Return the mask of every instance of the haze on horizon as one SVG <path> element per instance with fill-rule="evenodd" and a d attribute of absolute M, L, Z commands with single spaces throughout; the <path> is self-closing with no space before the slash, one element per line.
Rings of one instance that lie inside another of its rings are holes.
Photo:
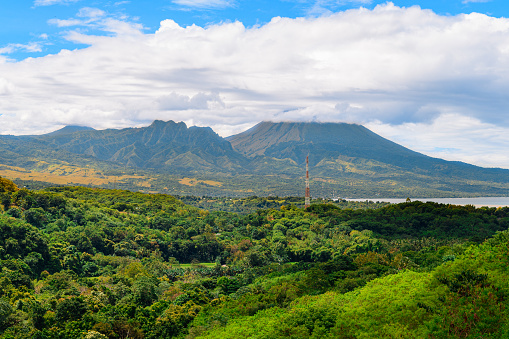
<path fill-rule="evenodd" d="M 148 126 L 154 119 L 184 121 L 187 125 L 209 126 L 222 136 L 236 134 L 263 120 L 290 121 L 354 122 L 408 148 L 431 156 L 489 167 L 509 168 L 509 119 L 507 114 L 509 81 L 509 5 L 500 0 L 487 1 L 473 0 L 432 1 L 264 1 L 257 2 L 224 0 L 158 0 L 142 6 L 133 1 L 104 2 L 101 6 L 89 0 L 36 0 L 30 3 L 0 4 L 0 18 L 5 24 L 0 33 L 0 134 L 37 134 L 50 132 L 67 125 L 89 126 L 97 129 Z"/>

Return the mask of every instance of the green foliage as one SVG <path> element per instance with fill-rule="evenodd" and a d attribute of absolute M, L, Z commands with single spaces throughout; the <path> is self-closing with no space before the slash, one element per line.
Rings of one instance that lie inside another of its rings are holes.
<path fill-rule="evenodd" d="M 156 291 L 158 284 L 158 280 L 154 277 L 145 276 L 141 276 L 133 283 L 132 289 L 133 301 L 138 305 L 144 306 L 148 306 L 154 303 L 158 298 Z"/>
<path fill-rule="evenodd" d="M 240 283 L 237 279 L 233 279 L 228 277 L 222 276 L 217 279 L 217 286 L 218 286 L 222 289 L 223 293 L 228 295 L 229 294 L 236 292 L 240 287 Z"/>
<path fill-rule="evenodd" d="M 60 322 L 64 322 L 70 320 L 79 320 L 84 315 L 87 310 L 87 306 L 83 298 L 79 297 L 74 297 L 62 300 L 57 303 L 55 315 L 56 320 Z"/>
<path fill-rule="evenodd" d="M 18 187 L 11 181 L 7 179 L 0 177 L 0 193 L 7 193 L 16 192 L 18 189 Z"/>
<path fill-rule="evenodd" d="M 509 232 L 502 230 L 508 227 L 508 209 L 483 209 L 416 202 L 388 206 L 377 209 L 350 209 L 338 204 L 317 204 L 303 210 L 292 202 L 246 214 L 202 210 L 186 205 L 171 196 L 73 187 L 57 187 L 41 192 L 21 190 L 9 194 L 11 206 L 0 218 L 0 338 L 138 338 L 205 337 L 314 338 L 333 337 L 356 338 L 403 337 L 407 338 L 502 337 L 508 332 L 507 297 L 509 290 Z M 280 204 L 276 198 L 253 198 L 248 201 L 270 201 Z M 479 236 L 490 238 L 478 245 Z"/>
<path fill-rule="evenodd" d="M 321 218 L 326 219 L 333 225 L 348 225 L 350 229 L 361 230 L 367 229 L 386 237 L 394 237 L 401 238 L 408 237 L 467 238 L 484 239 L 489 237 L 497 231 L 505 230 L 509 225 L 509 208 L 482 208 L 476 209 L 471 206 L 463 206 L 447 205 L 430 202 L 423 203 L 418 201 L 396 204 L 379 209 L 363 211 L 357 210 L 341 210 L 331 205 L 312 205 L 308 210 Z"/>
<path fill-rule="evenodd" d="M 188 205 L 211 211 L 222 211 L 243 214 L 255 213 L 258 209 L 279 209 L 283 207 L 295 206 L 300 208 L 304 208 L 304 197 L 279 197 L 275 196 L 271 197 L 261 197 L 255 196 L 230 198 L 232 197 L 217 197 L 205 196 L 201 197 L 191 196 L 175 196 Z M 327 204 L 336 206 L 342 209 L 375 209 L 390 205 L 386 202 L 381 202 L 365 201 L 361 202 L 355 201 L 323 199 L 319 198 L 314 200 L 314 204 Z"/>
<path fill-rule="evenodd" d="M 0 331 L 3 331 L 8 324 L 8 320 L 13 311 L 12 307 L 8 301 L 3 298 L 0 298 Z"/>
<path fill-rule="evenodd" d="M 38 228 L 42 228 L 46 225 L 47 221 L 47 217 L 46 217 L 44 209 L 43 209 L 39 207 L 37 208 L 31 208 L 25 211 L 24 214 L 25 220 L 29 223 Z"/>

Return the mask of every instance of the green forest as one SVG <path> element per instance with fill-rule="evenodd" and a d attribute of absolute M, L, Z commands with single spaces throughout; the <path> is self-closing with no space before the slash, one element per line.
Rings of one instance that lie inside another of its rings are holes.
<path fill-rule="evenodd" d="M 509 208 L 479 208 L 414 201 L 398 204 L 355 203 L 319 201 L 304 209 L 299 198 L 253 197 L 243 199 L 186 197 L 81 187 L 49 187 L 39 190 L 20 189 L 8 179 L 0 179 L 0 338 L 74 339 L 179 338 L 509 338 Z"/>

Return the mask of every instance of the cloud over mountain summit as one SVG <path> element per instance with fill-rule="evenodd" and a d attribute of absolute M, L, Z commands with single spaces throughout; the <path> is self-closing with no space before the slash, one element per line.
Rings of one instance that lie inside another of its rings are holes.
<path fill-rule="evenodd" d="M 66 38 L 75 43 L 90 46 L 82 49 L 64 50 L 57 54 L 15 62 L 4 60 L 0 65 L 0 133 L 35 133 L 52 130 L 57 125 L 79 124 L 98 128 L 136 126 L 155 119 L 185 121 L 189 124 L 212 126 L 221 135 L 235 134 L 261 120 L 340 121 L 364 123 L 392 138 L 408 130 L 408 124 L 414 124 L 412 134 L 403 137 L 414 150 L 425 151 L 413 144 L 432 127 L 445 132 L 446 126 L 437 125 L 447 117 L 454 116 L 468 120 L 481 129 L 489 130 L 495 127 L 507 133 L 509 121 L 506 115 L 509 63 L 509 20 L 476 13 L 451 16 L 443 16 L 417 6 L 404 8 L 388 3 L 370 10 L 362 8 L 313 17 L 291 19 L 278 17 L 263 25 L 246 27 L 240 22 L 226 22 L 203 27 L 194 25 L 183 27 L 170 19 L 162 21 L 156 33 L 146 33 L 144 27 L 131 19 L 116 17 L 88 8 L 72 18 L 60 18 L 52 23 L 61 26 Z M 444 145 L 448 140 L 438 131 L 427 153 L 439 146 L 465 153 L 466 144 Z M 479 153 L 504 145 L 504 141 L 476 144 Z M 494 165 L 509 167 L 509 158 L 501 158 Z M 87 24 L 101 30 L 102 34 L 87 33 Z M 468 132 L 472 126 L 458 126 Z"/>

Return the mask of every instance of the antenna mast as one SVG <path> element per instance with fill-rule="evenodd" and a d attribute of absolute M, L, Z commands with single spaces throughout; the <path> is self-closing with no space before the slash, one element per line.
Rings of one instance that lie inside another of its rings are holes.
<path fill-rule="evenodd" d="M 308 156 L 306 156 L 306 178 L 305 182 L 306 186 L 305 191 L 305 205 L 304 207 L 306 208 L 310 206 L 310 198 L 309 179 L 309 165 Z"/>

